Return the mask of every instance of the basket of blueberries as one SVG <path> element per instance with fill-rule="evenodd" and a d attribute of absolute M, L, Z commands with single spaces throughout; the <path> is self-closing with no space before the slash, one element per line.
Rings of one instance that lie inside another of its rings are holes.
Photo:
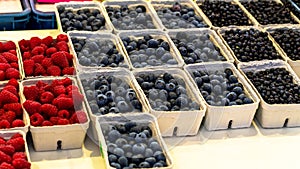
<path fill-rule="evenodd" d="M 115 169 L 146 168 L 156 168 L 169 169 L 173 168 L 173 164 L 167 148 L 160 134 L 156 119 L 155 117 L 149 114 L 132 114 L 128 115 L 103 116 L 99 117 L 98 116 L 96 126 L 98 135 L 100 142 L 100 149 L 103 156 L 106 162 L 107 168 Z"/>
<path fill-rule="evenodd" d="M 206 102 L 207 107 L 207 111 L 204 123 L 205 127 L 209 130 L 215 130 L 231 128 L 239 128 L 250 127 L 252 121 L 258 107 L 259 101 L 258 97 L 246 80 L 241 74 L 235 67 L 232 63 L 207 63 L 203 64 L 189 65 L 185 67 L 186 72 L 188 72 L 189 76 L 194 83 L 193 84 L 197 89 L 198 92 L 203 98 Z"/>

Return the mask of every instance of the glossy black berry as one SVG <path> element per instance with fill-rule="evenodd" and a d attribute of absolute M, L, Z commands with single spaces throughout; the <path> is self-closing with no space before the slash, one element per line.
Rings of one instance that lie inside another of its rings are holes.
<path fill-rule="evenodd" d="M 279 3 L 274 0 L 263 0 L 261 1 L 245 1 L 241 2 L 244 7 L 250 12 L 259 23 L 263 25 L 274 24 L 284 24 L 289 23 L 294 24 L 298 23 L 291 17 L 290 10 L 283 5 L 284 4 Z"/>
<path fill-rule="evenodd" d="M 191 28 L 199 28 L 208 27 L 208 25 L 203 21 L 202 17 L 198 15 L 194 8 L 189 3 L 171 2 L 162 2 L 158 3 L 154 2 L 152 4 L 163 24 L 167 29 Z"/>
<path fill-rule="evenodd" d="M 222 1 L 217 1 L 205 0 L 204 2 L 200 3 L 198 3 L 199 9 L 200 7 L 205 14 L 210 20 L 214 26 L 221 27 L 233 25 L 240 26 L 244 26 L 251 25 L 251 22 L 245 13 L 238 5 L 231 1 L 230 2 Z"/>
<path fill-rule="evenodd" d="M 222 34 L 223 37 L 231 49 L 234 53 L 238 60 L 242 62 L 246 62 L 258 60 L 268 60 L 281 59 L 280 55 L 279 54 L 276 50 L 268 36 L 268 32 L 262 32 L 258 30 L 251 28 L 249 29 L 232 29 L 224 31 Z"/>

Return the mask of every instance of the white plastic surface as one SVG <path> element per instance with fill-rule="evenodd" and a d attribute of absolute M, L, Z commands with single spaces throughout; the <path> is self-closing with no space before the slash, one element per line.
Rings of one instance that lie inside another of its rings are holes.
<path fill-rule="evenodd" d="M 248 81 L 253 88 L 255 90 L 261 101 L 256 117 L 262 126 L 262 127 L 267 128 L 279 128 L 284 126 L 291 127 L 300 126 L 300 104 L 269 104 L 263 100 L 263 99 L 255 87 L 247 77 Z M 238 67 L 242 74 L 246 77 L 245 72 L 252 71 L 252 72 L 264 70 L 268 68 L 284 68 L 288 70 L 291 74 L 293 76 L 294 82 L 300 84 L 300 80 L 299 79 L 292 69 L 286 62 L 280 60 L 277 60 L 273 61 L 253 62 L 249 64 L 244 63 L 238 64 Z M 286 120 L 288 120 L 287 124 Z"/>
<path fill-rule="evenodd" d="M 229 63 L 212 63 L 208 64 L 203 64 L 186 66 L 185 69 L 188 72 L 190 72 L 190 79 L 194 82 L 194 77 L 192 77 L 191 73 L 196 70 L 203 70 L 207 71 L 216 70 L 224 70 L 229 67 L 233 72 L 233 74 L 237 76 L 239 82 L 243 84 L 245 94 L 253 100 L 252 104 L 237 105 L 231 106 L 211 106 L 206 101 L 207 110 L 204 122 L 205 127 L 209 130 L 215 130 L 226 129 L 230 126 L 232 128 L 239 128 L 250 127 L 251 123 L 253 119 L 257 109 L 260 101 L 258 97 L 241 73 L 235 68 L 233 64 Z M 196 83 L 192 83 L 196 89 L 199 95 L 201 95 Z"/>
<path fill-rule="evenodd" d="M 87 117 L 88 121 L 85 123 L 80 124 L 62 125 L 47 126 L 39 127 L 35 127 L 30 125 L 30 130 L 32 135 L 35 151 L 44 151 L 57 150 L 58 148 L 59 140 L 61 143 L 61 149 L 70 149 L 79 148 L 82 146 L 89 124 L 90 120 L 88 116 L 86 108 L 84 103 L 82 103 L 82 111 L 86 112 Z M 55 78 L 45 78 L 25 80 L 21 82 L 21 88 L 20 92 L 23 93 L 23 86 L 29 86 L 34 85 L 40 80 L 46 83 L 50 84 L 53 80 L 58 79 L 63 79 L 67 77 L 57 77 Z M 75 78 L 69 77 L 73 82 L 73 85 L 78 86 Z M 24 95 L 22 93 L 22 104 L 26 100 Z M 27 114 L 25 108 L 24 110 Z"/>

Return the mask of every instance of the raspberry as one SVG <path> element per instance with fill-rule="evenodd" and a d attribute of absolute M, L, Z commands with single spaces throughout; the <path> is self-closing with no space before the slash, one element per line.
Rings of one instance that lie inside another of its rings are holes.
<path fill-rule="evenodd" d="M 66 125 L 70 124 L 69 120 L 67 119 L 62 118 L 58 120 L 57 125 Z"/>
<path fill-rule="evenodd" d="M 32 76 L 32 75 L 34 71 L 34 64 L 35 64 L 33 60 L 29 59 L 31 60 L 24 60 L 23 63 L 24 71 L 26 76 Z"/>
<path fill-rule="evenodd" d="M 5 73 L 6 73 L 6 78 L 9 79 L 13 79 L 11 78 L 18 79 L 20 78 L 20 74 L 18 70 L 14 68 L 8 68 Z"/>
<path fill-rule="evenodd" d="M 16 118 L 16 113 L 12 111 L 8 111 L 5 113 L 6 119 L 10 122 L 8 123 L 12 123 Z"/>
<path fill-rule="evenodd" d="M 42 76 L 46 75 L 46 71 L 42 65 L 38 63 L 35 63 L 35 68 L 34 75 L 37 76 L 42 75 Z"/>
<path fill-rule="evenodd" d="M 88 120 L 85 112 L 83 111 L 78 111 L 76 112 L 71 116 L 70 121 L 73 123 L 71 124 L 78 123 L 86 123 Z"/>
<path fill-rule="evenodd" d="M 48 85 L 48 84 L 40 80 L 36 83 L 36 87 L 38 88 L 42 88 Z"/>
<path fill-rule="evenodd" d="M 61 72 L 61 69 L 57 66 L 53 65 L 47 68 L 47 72 L 49 76 L 60 76 Z"/>
<path fill-rule="evenodd" d="M 2 54 L 0 54 L 0 63 L 8 63 L 8 62 Z"/>
<path fill-rule="evenodd" d="M 2 144 L 6 144 L 6 142 L 1 136 L 0 138 L 0 146 Z"/>
<path fill-rule="evenodd" d="M 74 106 L 73 99 L 71 98 L 59 97 L 61 98 L 57 98 L 57 108 L 60 110 L 67 109 L 65 110 L 69 109 L 74 108 Z"/>
<path fill-rule="evenodd" d="M 67 52 L 63 51 L 61 51 L 63 54 L 64 52 L 64 54 L 67 58 L 70 64 L 71 65 L 72 65 L 73 57 L 73 55 Z"/>
<path fill-rule="evenodd" d="M 62 110 L 58 111 L 58 112 L 57 116 L 61 118 L 66 118 L 67 120 L 70 116 L 69 112 L 66 110 Z"/>
<path fill-rule="evenodd" d="M 41 94 L 40 99 L 41 103 L 52 103 L 53 99 L 54 99 L 54 95 L 50 92 L 45 92 Z"/>
<path fill-rule="evenodd" d="M 42 43 L 40 46 L 44 49 L 45 52 L 48 48 L 48 46 Z M 43 52 L 43 54 L 44 54 L 44 53 Z"/>
<path fill-rule="evenodd" d="M 46 69 L 51 66 L 53 65 L 51 58 L 44 58 L 41 64 L 42 64 L 42 66 Z"/>
<path fill-rule="evenodd" d="M 25 125 L 23 121 L 24 120 L 17 119 L 12 122 L 12 127 L 24 127 Z"/>
<path fill-rule="evenodd" d="M 22 113 L 22 107 L 20 103 L 8 103 L 10 104 L 5 104 L 3 107 L 3 109 L 7 111 L 11 111 L 15 112 L 17 116 L 18 116 L 22 115 L 23 111 Z"/>
<path fill-rule="evenodd" d="M 18 137 L 16 138 L 10 139 L 5 143 L 8 145 L 12 145 L 15 149 L 16 152 L 20 151 L 24 152 L 25 150 L 25 142 L 23 138 L 22 137 Z"/>
<path fill-rule="evenodd" d="M 12 62 L 14 63 L 10 63 L 11 67 L 16 69 L 19 70 L 19 64 L 16 62 Z"/>
<path fill-rule="evenodd" d="M 57 96 L 61 94 L 65 94 L 66 92 L 66 90 L 64 86 L 62 85 L 57 85 L 59 86 L 55 86 L 53 89 L 53 93 L 56 97 Z"/>
<path fill-rule="evenodd" d="M 24 52 L 29 50 L 29 41 L 28 40 L 22 39 L 22 40 L 18 42 L 20 47 L 21 51 Z"/>
<path fill-rule="evenodd" d="M 43 104 L 41 107 L 41 112 L 45 114 L 50 117 L 57 116 L 58 111 L 57 107 L 51 104 Z"/>
<path fill-rule="evenodd" d="M 17 133 L 13 135 L 10 139 L 18 138 L 19 137 L 23 138 L 23 135 L 19 133 Z"/>
<path fill-rule="evenodd" d="M 6 129 L 10 128 L 10 124 L 8 120 L 1 120 L 0 123 L 0 129 Z"/>
<path fill-rule="evenodd" d="M 40 38 L 38 37 L 32 37 L 29 41 L 29 45 L 31 50 L 32 49 L 37 46 L 40 46 L 41 42 L 42 42 Z"/>
<path fill-rule="evenodd" d="M 36 63 L 42 63 L 42 62 L 45 57 L 42 55 L 34 55 L 31 59 Z"/>
<path fill-rule="evenodd" d="M 59 85 L 63 85 L 62 81 L 60 80 L 53 80 L 51 84 L 52 87 L 54 88 L 54 87 Z"/>
<path fill-rule="evenodd" d="M 2 90 L 0 94 L 0 98 L 2 102 L 2 104 L 11 103 L 17 103 L 19 102 L 19 98 L 17 96 L 10 92 L 6 90 Z"/>
<path fill-rule="evenodd" d="M 14 42 L 12 41 L 8 41 L 4 43 L 3 44 L 2 42 L 4 51 L 15 50 L 16 50 L 16 46 Z"/>
<path fill-rule="evenodd" d="M 23 92 L 24 95 L 27 100 L 37 100 L 39 97 L 39 91 L 38 87 L 34 86 L 25 86 Z"/>
<path fill-rule="evenodd" d="M 36 113 L 32 115 L 31 114 L 30 119 L 31 125 L 35 126 L 39 126 L 43 123 L 44 119 L 43 116 L 38 113 Z"/>
<path fill-rule="evenodd" d="M 53 63 L 58 66 L 62 68 L 68 67 L 69 65 L 69 63 L 67 58 L 65 54 L 66 53 L 61 52 L 57 52 L 53 54 L 52 53 L 51 58 Z"/>
<path fill-rule="evenodd" d="M 12 156 L 15 152 L 15 148 L 11 145 L 0 145 L 0 151 L 1 151 L 10 156 Z"/>
<path fill-rule="evenodd" d="M 9 91 L 15 95 L 18 96 L 18 92 L 15 86 L 10 85 L 6 85 L 2 90 L 6 90 Z"/>
<path fill-rule="evenodd" d="M 9 68 L 11 68 L 10 64 L 6 63 L 0 63 L 0 70 L 5 71 Z"/>
<path fill-rule="evenodd" d="M 42 124 L 42 126 L 53 126 L 53 123 L 47 120 L 45 120 Z"/>
<path fill-rule="evenodd" d="M 1 162 L 0 169 L 15 169 L 11 164 L 4 162 L 2 164 Z"/>
<path fill-rule="evenodd" d="M 73 81 L 69 78 L 67 77 L 61 80 L 62 84 L 66 87 L 68 87 L 68 86 L 73 84 Z"/>
<path fill-rule="evenodd" d="M 5 72 L 1 70 L 0 71 L 0 81 L 4 81 L 5 79 Z"/>
<path fill-rule="evenodd" d="M 43 38 L 41 42 L 49 47 L 53 41 L 53 38 L 50 36 L 46 36 L 48 37 Z"/>
<path fill-rule="evenodd" d="M 15 79 L 10 79 L 7 84 L 7 85 L 11 85 L 17 88 L 18 91 L 19 86 L 19 82 Z"/>
<path fill-rule="evenodd" d="M 52 54 L 57 52 L 57 49 L 55 47 L 51 47 L 46 50 L 46 54 L 47 56 L 51 56 Z"/>
<path fill-rule="evenodd" d="M 57 42 L 63 41 L 68 42 L 68 38 L 67 35 L 61 34 L 59 34 L 56 39 L 57 39 Z"/>
<path fill-rule="evenodd" d="M 8 52 L 6 52 L 2 53 L 2 54 L 6 60 L 10 63 L 11 62 L 18 62 L 18 60 L 17 56 Z"/>
<path fill-rule="evenodd" d="M 63 75 L 74 75 L 75 74 L 75 70 L 74 67 L 67 67 L 63 69 L 62 72 Z"/>
<path fill-rule="evenodd" d="M 24 52 L 22 57 L 24 60 L 29 59 L 30 59 L 32 55 L 31 54 L 30 52 Z"/>
<path fill-rule="evenodd" d="M 36 113 L 40 113 L 41 111 L 41 104 L 38 102 L 30 100 L 26 100 L 23 104 L 24 107 L 28 114 L 31 115 Z"/>
<path fill-rule="evenodd" d="M 68 44 L 66 42 L 62 41 L 60 42 L 58 42 L 55 47 L 59 50 L 57 51 L 63 51 L 68 52 L 69 50 Z"/>
<path fill-rule="evenodd" d="M 43 55 L 45 50 L 44 49 L 44 48 L 40 46 L 37 46 L 33 48 L 31 52 L 32 55 Z"/>
<path fill-rule="evenodd" d="M 12 161 L 12 165 L 16 168 L 14 169 L 30 169 L 31 168 L 31 164 L 26 160 L 22 159 L 15 159 Z"/>
<path fill-rule="evenodd" d="M 68 96 L 74 99 L 73 100 L 73 101 L 75 105 L 79 105 L 82 104 L 83 100 L 84 100 L 84 96 L 77 90 L 72 90 L 72 91 L 68 93 Z"/>
<path fill-rule="evenodd" d="M 14 159 L 23 159 L 27 160 L 27 156 L 26 156 L 25 152 L 15 152 L 12 157 Z"/>
<path fill-rule="evenodd" d="M 73 85 L 70 85 L 66 87 L 66 92 L 69 93 L 73 91 L 74 90 L 79 90 L 77 86 Z"/>
<path fill-rule="evenodd" d="M 58 121 L 60 118 L 58 117 L 50 117 L 50 121 L 53 125 L 57 125 Z"/>
<path fill-rule="evenodd" d="M 8 52 L 16 56 L 17 56 L 17 54 L 16 50 L 9 50 Z"/>

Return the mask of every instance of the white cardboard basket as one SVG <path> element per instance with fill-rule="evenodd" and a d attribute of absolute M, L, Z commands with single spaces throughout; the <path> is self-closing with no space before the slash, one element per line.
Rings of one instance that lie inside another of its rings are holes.
<path fill-rule="evenodd" d="M 247 77 L 248 82 L 252 85 L 253 89 L 255 90 L 261 101 L 256 117 L 262 127 L 267 128 L 278 128 L 286 126 L 287 127 L 291 127 L 300 126 L 300 104 L 269 104 L 265 102 L 255 87 Z M 238 67 L 241 73 L 246 77 L 246 76 L 245 72 L 252 71 L 252 72 L 266 70 L 264 69 L 271 68 L 284 68 L 290 72 L 294 79 L 294 83 L 299 84 L 300 84 L 300 81 L 292 69 L 286 62 L 279 60 L 276 60 L 272 61 L 266 61 L 247 63 L 249 64 L 243 63 L 239 64 Z"/>
<path fill-rule="evenodd" d="M 59 125 L 49 126 L 40 126 L 36 127 L 30 125 L 30 129 L 32 136 L 33 140 L 33 144 L 36 151 L 45 151 L 61 149 L 68 149 L 81 148 L 83 144 L 87 130 L 88 129 L 90 120 L 88 116 L 86 108 L 84 103 L 82 103 L 82 111 L 86 112 L 86 114 L 88 121 L 84 123 L 80 124 Z M 28 86 L 35 85 L 38 81 L 42 81 L 49 84 L 54 80 L 61 80 L 67 77 L 54 77 L 50 78 L 46 78 L 34 79 L 25 80 L 21 82 L 21 89 L 22 105 L 26 99 L 23 93 L 23 87 Z M 68 77 L 72 80 L 74 85 L 78 87 L 76 79 L 72 77 Z M 24 110 L 27 114 L 25 108 Z"/>

